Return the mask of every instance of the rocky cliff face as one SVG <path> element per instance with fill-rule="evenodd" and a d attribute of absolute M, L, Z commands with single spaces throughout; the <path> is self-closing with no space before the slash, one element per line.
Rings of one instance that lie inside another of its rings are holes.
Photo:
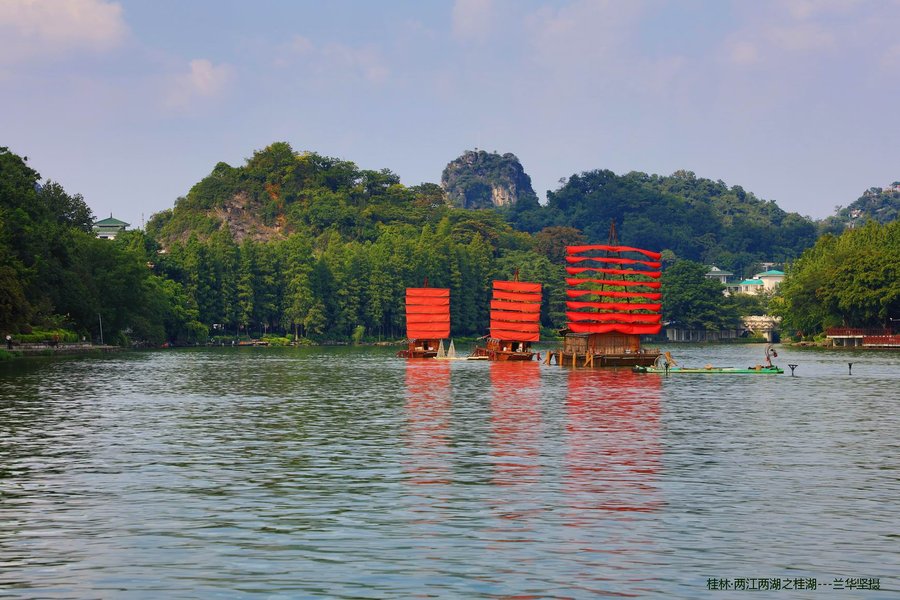
<path fill-rule="evenodd" d="M 478 150 L 468 151 L 447 165 L 442 174 L 441 183 L 451 204 L 458 207 L 472 209 L 498 207 L 511 205 L 526 197 L 535 197 L 530 178 L 525 172 L 517 157 L 511 153 L 501 155 Z"/>

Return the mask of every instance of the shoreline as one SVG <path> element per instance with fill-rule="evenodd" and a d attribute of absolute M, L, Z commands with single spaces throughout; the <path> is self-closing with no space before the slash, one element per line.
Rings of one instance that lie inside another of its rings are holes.
<path fill-rule="evenodd" d="M 11 349 L 4 348 L 0 349 L 9 359 L 38 356 L 74 355 L 83 354 L 98 354 L 117 352 L 125 349 L 118 346 L 87 344 L 89 343 L 79 343 L 69 344 L 61 343 L 55 346 L 47 344 L 20 344 L 16 345 Z"/>

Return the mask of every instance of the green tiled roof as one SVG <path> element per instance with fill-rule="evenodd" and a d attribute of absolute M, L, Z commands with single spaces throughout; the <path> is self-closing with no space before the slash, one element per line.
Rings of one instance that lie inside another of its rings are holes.
<path fill-rule="evenodd" d="M 763 285 L 763 281 L 759 279 L 748 279 L 740 282 L 740 285 Z"/>
<path fill-rule="evenodd" d="M 95 221 L 94 226 L 99 227 L 126 227 L 130 225 L 129 223 L 110 217 L 96 222 Z"/>
<path fill-rule="evenodd" d="M 778 270 L 768 270 L 768 271 L 758 274 L 757 277 L 768 276 L 783 276 L 786 274 L 782 271 Z"/>

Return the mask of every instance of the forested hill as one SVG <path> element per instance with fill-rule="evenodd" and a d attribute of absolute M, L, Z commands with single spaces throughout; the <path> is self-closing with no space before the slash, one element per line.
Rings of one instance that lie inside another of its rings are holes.
<path fill-rule="evenodd" d="M 824 220 L 822 230 L 831 233 L 840 234 L 844 229 L 857 227 L 868 221 L 873 221 L 883 224 L 891 223 L 900 217 L 900 182 L 896 181 L 889 186 L 869 188 L 855 201 L 846 207 L 836 207 L 835 215 Z"/>
<path fill-rule="evenodd" d="M 606 241 L 610 222 L 616 222 L 622 244 L 651 248 L 725 268 L 741 275 L 752 273 L 759 261 L 780 261 L 796 256 L 816 239 L 816 224 L 734 187 L 679 172 L 667 177 L 594 171 L 572 176 L 540 206 L 533 195 L 521 195 L 513 205 L 480 210 L 453 207 L 438 184 L 405 187 L 390 170 L 360 170 L 354 163 L 309 152 L 297 153 L 287 143 L 277 143 L 257 152 L 240 167 L 220 163 L 169 210 L 153 215 L 145 231 L 122 232 L 114 241 L 97 239 L 91 231 L 92 214 L 82 198 L 40 178 L 22 158 L 0 147 L 0 328 L 17 336 L 64 327 L 74 337 L 98 337 L 101 316 L 106 339 L 122 343 L 204 343 L 208 334 L 230 338 L 277 333 L 324 341 L 360 337 L 396 339 L 404 337 L 404 290 L 425 284 L 450 288 L 452 335 L 480 336 L 487 332 L 491 281 L 514 275 L 545 284 L 540 322 L 549 333 L 565 324 L 564 245 Z"/>
<path fill-rule="evenodd" d="M 436 183 L 410 187 L 401 185 L 399 177 L 389 170 L 361 170 L 354 163 L 309 152 L 296 153 L 288 143 L 278 142 L 254 153 L 244 166 L 233 167 L 223 162 L 218 163 L 210 174 L 193 186 L 186 196 L 177 200 L 174 208 L 152 216 L 146 230 L 165 245 L 186 240 L 192 235 L 204 239 L 220 229 L 228 229 L 238 243 L 247 238 L 257 241 L 283 239 L 295 232 L 316 237 L 327 231 L 355 239 L 375 239 L 379 223 L 420 223 L 430 211 L 445 204 L 443 191 Z"/>
<path fill-rule="evenodd" d="M 548 205 L 540 206 L 535 202 L 520 202 L 509 211 L 509 221 L 520 230 L 535 232 L 549 226 L 566 226 L 580 229 L 588 240 L 606 240 L 610 222 L 616 221 L 620 241 L 641 247 L 671 250 L 676 256 L 719 266 L 737 272 L 759 261 L 782 262 L 796 257 L 816 241 L 817 225 L 799 214 L 785 212 L 772 201 L 764 201 L 738 186 L 728 187 L 723 182 L 700 178 L 690 171 L 679 171 L 669 176 L 650 175 L 640 172 L 618 175 L 608 170 L 596 170 L 571 176 L 557 191 L 548 192 Z"/>

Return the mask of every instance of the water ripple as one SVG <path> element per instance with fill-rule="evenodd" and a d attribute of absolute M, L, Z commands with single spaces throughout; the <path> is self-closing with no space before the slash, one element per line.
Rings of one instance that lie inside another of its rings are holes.
<path fill-rule="evenodd" d="M 224 349 L 128 354 L 104 358 L 21 361 L 0 366 L 0 597 L 49 598 L 343 597 L 647 597 L 692 598 L 705 595 L 707 578 L 880 577 L 882 587 L 896 594 L 900 575 L 896 499 L 900 496 L 900 416 L 895 405 L 900 363 L 895 353 L 855 354 L 852 376 L 845 355 L 780 350 L 783 360 L 800 364 L 795 377 L 640 376 L 625 372 L 477 362 L 401 361 L 383 349 Z M 677 347 L 682 362 L 753 364 L 752 347 Z"/>

